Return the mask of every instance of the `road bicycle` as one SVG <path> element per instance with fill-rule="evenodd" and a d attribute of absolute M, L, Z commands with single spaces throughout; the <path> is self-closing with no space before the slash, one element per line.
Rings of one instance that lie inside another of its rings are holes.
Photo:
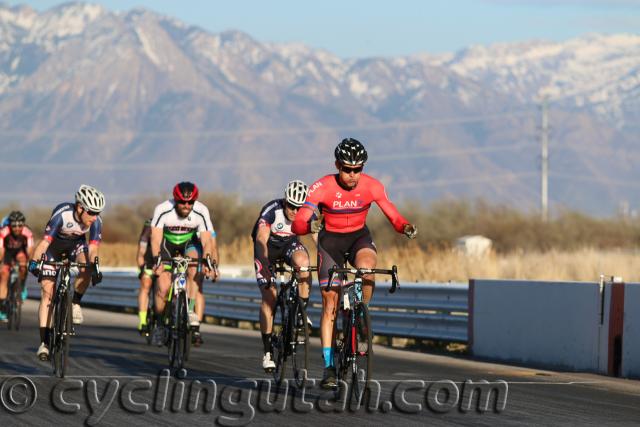
<path fill-rule="evenodd" d="M 39 282 L 41 278 L 44 266 L 50 266 L 57 269 L 55 281 L 54 295 L 52 303 L 53 317 L 51 331 L 48 344 L 53 371 L 56 376 L 61 378 L 66 375 L 69 360 L 70 344 L 71 337 L 75 335 L 73 324 L 72 307 L 72 303 L 71 268 L 88 268 L 93 270 L 91 278 L 93 284 L 95 284 L 95 277 L 100 276 L 99 260 L 96 256 L 93 263 L 79 263 L 70 261 L 64 253 L 61 261 L 46 261 L 44 254 L 38 264 L 39 278 Z"/>
<path fill-rule="evenodd" d="M 334 356 L 337 384 L 344 380 L 349 386 L 349 395 L 362 401 L 365 392 L 368 388 L 372 373 L 373 355 L 373 332 L 368 307 L 362 299 L 362 293 L 363 275 L 376 274 L 390 275 L 392 283 L 389 293 L 394 293 L 399 285 L 397 266 L 387 269 L 352 268 L 345 265 L 341 267 L 335 266 L 329 269 L 330 280 L 324 289 L 329 289 L 334 282 L 334 277 L 340 274 L 339 308 L 334 326 L 335 345 Z M 348 275 L 355 276 L 353 281 L 348 281 Z"/>
<path fill-rule="evenodd" d="M 6 301 L 6 311 L 8 323 L 8 329 L 18 331 L 20 326 L 22 305 L 23 303 L 22 295 L 24 283 L 19 278 L 19 265 L 13 265 L 10 271 L 7 300 Z"/>
<path fill-rule="evenodd" d="M 217 269 L 216 263 L 209 258 L 194 258 L 178 256 L 172 258 L 170 262 L 166 261 L 162 261 L 163 264 L 171 266 L 171 272 L 172 276 L 168 299 L 169 303 L 165 308 L 164 318 L 167 323 L 168 335 L 167 342 L 169 363 L 171 367 L 176 370 L 182 369 L 188 360 L 191 346 L 191 329 L 189 323 L 189 300 L 186 287 L 187 283 L 187 271 L 189 267 L 198 267 L 205 261 L 212 271 Z"/>
<path fill-rule="evenodd" d="M 284 380 L 287 363 L 290 359 L 293 372 L 293 377 L 297 386 L 302 388 L 305 378 L 304 372 L 308 369 L 309 347 L 309 325 L 306 310 L 300 297 L 298 287 L 299 283 L 298 274 L 302 272 L 310 272 L 317 271 L 317 267 L 289 267 L 280 261 L 272 272 L 279 274 L 280 284 L 273 313 L 272 324 L 271 353 L 276 366 L 273 372 L 274 379 L 278 385 Z M 284 274 L 289 274 L 289 280 L 285 281 Z"/>

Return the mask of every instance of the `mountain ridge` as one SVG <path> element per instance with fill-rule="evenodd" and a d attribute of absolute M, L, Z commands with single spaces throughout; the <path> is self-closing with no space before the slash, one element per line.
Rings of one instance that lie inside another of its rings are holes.
<path fill-rule="evenodd" d="M 140 193 L 158 191 L 183 177 L 209 183 L 212 190 L 234 191 L 253 198 L 273 193 L 294 176 L 310 181 L 332 170 L 331 149 L 345 135 L 361 138 L 371 152 L 371 167 L 401 200 L 429 201 L 441 197 L 480 197 L 535 209 L 538 203 L 539 104 L 546 95 L 551 103 L 551 201 L 556 208 L 568 207 L 599 213 L 613 212 L 620 201 L 638 205 L 640 200 L 626 183 L 640 178 L 628 159 L 638 154 L 636 120 L 640 114 L 640 35 L 590 35 L 560 43 L 540 41 L 472 47 L 450 54 L 342 59 L 326 50 L 311 48 L 301 43 L 263 43 L 236 29 L 215 34 L 145 9 L 112 12 L 98 5 L 71 2 L 40 13 L 26 6 L 7 7 L 0 5 L 0 154 L 6 161 L 0 171 L 0 181 L 11 180 L 17 169 L 7 164 L 39 162 L 50 166 L 48 172 L 24 168 L 18 190 L 46 189 L 53 181 L 58 188 L 73 188 L 78 181 L 92 180 L 121 201 Z M 616 179 L 604 177 L 599 168 L 615 171 Z M 593 180 L 587 189 L 578 177 L 586 176 Z M 16 195 L 5 192 L 0 199 L 13 200 Z"/>

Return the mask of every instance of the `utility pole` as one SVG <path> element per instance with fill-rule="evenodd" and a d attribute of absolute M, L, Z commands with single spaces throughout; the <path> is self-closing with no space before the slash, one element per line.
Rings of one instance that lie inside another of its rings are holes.
<path fill-rule="evenodd" d="M 546 95 L 543 100 L 542 109 L 541 143 L 541 206 L 542 222 L 548 222 L 548 134 L 549 130 L 548 121 L 548 98 Z"/>

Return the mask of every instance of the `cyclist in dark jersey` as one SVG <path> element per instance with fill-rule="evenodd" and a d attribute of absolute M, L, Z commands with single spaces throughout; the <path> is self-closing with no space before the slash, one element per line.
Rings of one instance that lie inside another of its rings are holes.
<path fill-rule="evenodd" d="M 102 236 L 102 221 L 99 215 L 105 207 L 105 196 L 96 189 L 87 185 L 81 185 L 75 196 L 75 203 L 62 203 L 55 208 L 50 219 L 45 228 L 43 240 L 39 242 L 34 251 L 33 256 L 29 263 L 29 271 L 40 278 L 41 294 L 39 313 L 40 339 L 41 343 L 37 353 L 39 359 L 45 361 L 49 359 L 49 350 L 47 346 L 50 328 L 53 291 L 55 286 L 56 268 L 49 266 L 44 266 L 42 271 L 37 271 L 40 258 L 44 254 L 47 261 L 60 261 L 64 253 L 72 261 L 76 260 L 81 263 L 92 262 L 98 255 L 98 251 Z M 90 282 L 99 283 L 102 279 L 101 274 L 92 269 L 82 268 L 75 281 L 72 309 L 73 324 L 83 324 L 83 317 L 80 305 L 81 300 Z M 86 234 L 89 233 L 89 241 L 87 246 Z"/>
<path fill-rule="evenodd" d="M 297 234 L 306 234 L 310 232 L 318 232 L 318 276 L 322 291 L 323 309 L 321 320 L 321 338 L 325 370 L 322 386 L 333 389 L 336 385 L 333 355 L 333 334 L 338 296 L 337 288 L 324 291 L 329 279 L 328 269 L 335 265 L 341 265 L 346 261 L 358 268 L 375 268 L 377 261 L 377 250 L 365 222 L 368 211 L 373 202 L 377 203 L 396 231 L 414 239 L 417 233 L 417 227 L 409 223 L 389 200 L 384 187 L 379 181 L 363 173 L 364 165 L 368 158 L 366 150 L 360 142 L 352 138 L 346 138 L 335 149 L 335 163 L 338 173 L 325 176 L 311 185 L 307 200 L 296 216 L 291 229 Z M 368 303 L 373 293 L 375 283 L 373 274 L 363 277 L 363 301 Z M 311 217 L 317 210 L 321 213 L 316 220 Z M 350 254 L 347 260 L 345 254 Z"/>
<path fill-rule="evenodd" d="M 272 200 L 261 209 L 260 215 L 253 228 L 252 237 L 254 244 L 254 261 L 256 276 L 262 296 L 262 301 L 260 315 L 260 322 L 264 352 L 262 366 L 266 372 L 271 372 L 276 367 L 271 354 L 272 314 L 276 302 L 277 290 L 271 268 L 279 259 L 291 266 L 309 266 L 309 256 L 306 248 L 291 230 L 291 224 L 298 210 L 303 204 L 307 196 L 308 188 L 302 181 L 295 180 L 288 183 L 284 193 L 284 198 Z M 308 302 L 311 277 L 309 272 L 302 272 L 298 275 L 300 282 L 300 295 L 305 309 Z"/>
<path fill-rule="evenodd" d="M 139 321 L 138 330 L 142 334 L 147 324 L 147 313 L 149 298 L 149 293 L 152 285 L 153 269 L 154 268 L 150 242 L 151 234 L 151 219 L 147 219 L 144 223 L 138 242 L 138 249 L 136 259 L 139 270 L 140 287 L 138 296 L 139 316 Z"/>
<path fill-rule="evenodd" d="M 26 291 L 25 282 L 27 271 L 27 262 L 31 255 L 33 250 L 33 235 L 30 229 L 25 224 L 25 216 L 19 211 L 12 211 L 7 218 L 7 225 L 0 228 L 0 260 L 2 260 L 2 269 L 0 273 L 0 321 L 4 321 L 7 319 L 5 311 L 5 300 L 8 294 L 8 285 L 11 269 L 16 263 L 19 267 L 19 278 L 23 292 L 22 298 L 26 298 L 25 291 Z"/>

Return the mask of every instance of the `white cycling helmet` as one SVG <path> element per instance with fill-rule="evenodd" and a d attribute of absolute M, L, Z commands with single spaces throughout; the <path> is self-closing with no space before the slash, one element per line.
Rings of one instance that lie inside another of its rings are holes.
<path fill-rule="evenodd" d="M 76 201 L 85 209 L 90 211 L 99 213 L 102 212 L 105 206 L 105 199 L 103 193 L 93 187 L 83 184 L 82 184 L 76 193 L 75 197 Z"/>
<path fill-rule="evenodd" d="M 303 182 L 299 180 L 293 180 L 287 184 L 285 191 L 285 201 L 290 204 L 297 207 L 301 207 L 304 203 L 308 193 L 308 186 Z"/>

